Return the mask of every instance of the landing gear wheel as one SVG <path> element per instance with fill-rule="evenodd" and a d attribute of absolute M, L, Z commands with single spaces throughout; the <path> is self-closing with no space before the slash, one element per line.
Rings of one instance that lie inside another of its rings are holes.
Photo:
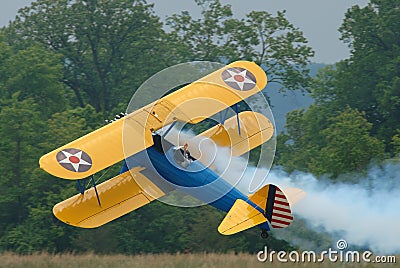
<path fill-rule="evenodd" d="M 261 236 L 263 239 L 267 239 L 269 236 L 268 232 L 266 231 L 268 230 L 263 230 L 262 229 Z"/>

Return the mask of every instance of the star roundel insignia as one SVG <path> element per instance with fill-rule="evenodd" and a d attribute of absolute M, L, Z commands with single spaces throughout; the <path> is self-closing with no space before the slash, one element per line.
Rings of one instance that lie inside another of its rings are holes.
<path fill-rule="evenodd" d="M 236 67 L 234 68 L 230 68 L 223 71 L 221 75 L 224 82 L 229 86 L 237 90 L 246 91 L 246 90 L 250 90 L 254 88 L 256 84 L 256 78 L 253 73 L 252 73 L 248 70 L 240 67 Z"/>
<path fill-rule="evenodd" d="M 70 171 L 77 172 L 85 172 L 89 170 L 91 168 L 92 164 L 92 160 L 90 156 L 85 152 L 81 150 L 72 148 L 68 148 L 70 149 L 65 149 L 57 153 L 56 158 L 59 164 L 66 169 Z"/>

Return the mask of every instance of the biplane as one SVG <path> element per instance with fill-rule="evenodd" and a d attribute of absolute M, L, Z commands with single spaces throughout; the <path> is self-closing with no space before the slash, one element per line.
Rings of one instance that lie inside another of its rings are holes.
<path fill-rule="evenodd" d="M 42 169 L 54 176 L 77 181 L 79 193 L 72 197 L 55 205 L 53 209 L 54 215 L 63 222 L 70 225 L 85 228 L 93 228 L 98 227 L 139 208 L 176 190 L 182 191 L 227 213 L 217 230 L 224 235 L 230 235 L 258 225 L 261 229 L 261 237 L 266 238 L 271 227 L 276 228 L 285 228 L 294 220 L 287 194 L 276 185 L 268 184 L 250 195 L 244 194 L 216 173 L 212 167 L 212 163 L 206 163 L 196 154 L 187 155 L 185 150 L 170 142 L 159 131 L 165 129 L 170 130 L 177 121 L 189 124 L 197 124 L 217 113 L 240 102 L 264 89 L 267 83 L 266 73 L 253 62 L 239 61 L 230 64 L 190 84 L 114 121 L 41 157 L 39 162 Z M 267 117 L 255 111 L 236 111 L 236 115 L 197 135 L 211 141 L 218 146 L 229 148 L 232 156 L 239 156 L 268 141 L 273 136 L 274 130 L 273 125 Z M 124 163 L 120 174 L 97 185 L 94 179 L 94 174 L 122 161 Z M 293 195 L 301 197 L 301 190 L 296 190 Z M 87 190 L 85 184 L 89 180 L 93 184 Z M 207 150 L 200 153 L 207 154 Z"/>

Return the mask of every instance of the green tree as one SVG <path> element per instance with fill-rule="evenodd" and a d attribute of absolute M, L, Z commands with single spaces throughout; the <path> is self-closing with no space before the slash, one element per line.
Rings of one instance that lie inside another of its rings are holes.
<path fill-rule="evenodd" d="M 285 169 L 289 172 L 295 171 L 314 172 L 317 167 L 323 164 L 319 155 L 321 149 L 327 145 L 326 138 L 322 131 L 329 126 L 329 119 L 332 114 L 329 107 L 317 105 L 312 105 L 306 110 L 294 111 L 287 114 L 287 119 L 286 126 L 287 132 L 279 134 L 277 141 L 277 154 L 276 163 L 285 167 Z"/>
<path fill-rule="evenodd" d="M 31 46 L 21 50 L 17 50 L 4 42 L 1 42 L 2 52 L 5 52 L 0 59 L 0 99 L 10 99 L 16 96 L 18 101 L 30 98 L 36 103 L 43 119 L 49 118 L 51 114 L 65 109 L 67 102 L 64 86 L 62 82 L 62 70 L 61 59 L 59 56 L 44 49 L 39 46 Z"/>
<path fill-rule="evenodd" d="M 0 182 L 0 234 L 3 234 L 12 225 L 21 223 L 26 217 L 28 213 L 28 204 L 29 191 L 28 187 L 30 174 L 33 167 L 37 165 L 37 160 L 41 153 L 37 145 L 40 143 L 40 134 L 44 125 L 40 118 L 40 114 L 38 110 L 38 105 L 34 103 L 32 99 L 27 99 L 22 101 L 18 101 L 18 94 L 14 94 L 10 100 L 1 100 L 0 117 L 0 150 L 1 154 L 0 169 L 3 173 Z"/>
<path fill-rule="evenodd" d="M 82 107 L 89 103 L 99 112 L 108 112 L 121 102 L 127 102 L 135 89 L 151 74 L 172 63 L 173 57 L 168 57 L 169 47 L 164 44 L 168 39 L 163 31 L 159 18 L 152 13 L 151 6 L 142 0 L 118 0 L 114 1 L 98 0 L 80 0 L 76 1 L 68 0 L 39 0 L 20 10 L 16 19 L 7 29 L 9 39 L 13 41 L 23 40 L 22 45 L 29 40 L 37 42 L 63 56 L 64 73 L 63 82 L 74 94 L 73 103 Z"/>
<path fill-rule="evenodd" d="M 10 150 L 17 153 L 15 159 L 2 159 L 2 169 L 7 175 L 0 180 L 2 199 L 0 199 L 2 232 L 0 242 L 0 248 L 4 250 L 10 250 L 22 253 L 29 253 L 37 251 L 59 252 L 60 251 L 71 250 L 70 241 L 76 229 L 59 222 L 52 214 L 52 207 L 57 203 L 77 193 L 76 184 L 67 180 L 55 178 L 42 170 L 38 167 L 38 159 L 42 154 L 81 136 L 91 131 L 99 125 L 99 118 L 93 107 L 78 108 L 56 113 L 46 121 L 41 120 L 36 109 L 37 105 L 28 99 L 19 103 L 15 98 L 9 101 L 9 107 L 3 108 L 1 115 L 1 123 L 5 128 L 0 128 L 0 132 L 3 138 L 0 144 L 2 152 Z M 9 121 L 12 127 L 3 123 Z"/>
<path fill-rule="evenodd" d="M 400 35 L 398 24 L 400 16 L 399 1 L 377 0 L 371 0 L 369 4 L 364 7 L 354 6 L 348 10 L 340 30 L 342 39 L 351 49 L 351 54 L 349 58 L 319 72 L 311 87 L 311 93 L 316 101 L 314 105 L 299 114 L 293 113 L 288 116 L 288 133 L 281 136 L 278 143 L 282 153 L 279 158 L 282 164 L 288 163 L 288 170 L 300 169 L 313 172 L 317 174 L 330 173 L 335 177 L 342 172 L 360 171 L 374 158 L 378 159 L 384 156 L 385 151 L 390 157 L 397 153 L 397 132 L 400 127 L 400 85 L 399 81 Z"/>
<path fill-rule="evenodd" d="M 378 160 L 384 158 L 384 146 L 382 141 L 371 135 L 372 124 L 367 121 L 363 113 L 349 107 L 342 112 L 338 111 L 334 114 L 328 105 L 313 105 L 306 111 L 295 111 L 288 114 L 287 119 L 287 133 L 279 135 L 278 140 L 278 163 L 284 166 L 287 171 L 291 172 L 296 170 L 310 172 L 316 175 L 329 175 L 333 178 L 337 178 L 339 174 L 356 171 L 364 171 L 372 159 Z"/>
<path fill-rule="evenodd" d="M 252 12 L 246 15 L 244 20 L 234 19 L 230 5 L 222 5 L 219 0 L 198 0 L 194 1 L 202 8 L 202 18 L 194 20 L 188 12 L 173 15 L 168 19 L 168 23 L 172 28 L 172 33 L 182 43 L 186 44 L 191 51 L 193 60 L 205 60 L 221 62 L 243 59 L 255 61 L 263 66 L 269 77 L 269 82 L 278 82 L 284 87 L 291 89 L 303 89 L 309 86 L 310 80 L 306 66 L 313 53 L 301 31 L 290 23 L 284 16 L 285 12 L 278 12 L 276 17 L 265 11 L 259 12 Z"/>
<path fill-rule="evenodd" d="M 223 42 L 224 38 L 228 32 L 226 25 L 227 21 L 231 20 L 232 14 L 230 5 L 222 6 L 219 1 L 195 0 L 196 4 L 202 9 L 203 19 L 194 20 L 189 12 L 185 11 L 180 14 L 175 14 L 167 19 L 167 24 L 172 27 L 172 34 L 176 37 L 178 41 L 184 43 L 189 49 L 191 53 L 190 56 L 194 60 L 202 60 L 215 61 L 219 62 L 220 57 L 228 55 L 233 52 L 232 48 L 226 51 Z"/>
<path fill-rule="evenodd" d="M 398 157 L 400 157 L 400 129 L 398 129 L 396 134 L 393 136 L 391 145 L 393 146 L 395 154 L 397 154 Z"/>
<path fill-rule="evenodd" d="M 318 170 L 318 174 L 325 173 L 333 174 L 335 178 L 341 173 L 356 171 L 363 171 L 373 158 L 382 158 L 384 153 L 384 146 L 383 142 L 370 135 L 372 124 L 365 119 L 364 114 L 348 107 L 344 111 L 337 116 L 331 119 L 331 124 L 321 132 L 325 135 L 327 141 L 327 145 L 321 149 L 321 161 L 324 165 Z"/>
<path fill-rule="evenodd" d="M 365 113 L 367 120 L 373 124 L 372 133 L 386 142 L 386 150 L 393 153 L 393 149 L 390 145 L 391 139 L 400 125 L 400 118 L 399 114 L 400 106 L 399 100 L 400 96 L 400 85 L 399 81 L 400 73 L 399 65 L 400 61 L 400 2 L 387 0 L 371 0 L 369 4 L 364 7 L 354 6 L 347 11 L 342 25 L 339 29 L 342 35 L 341 39 L 348 44 L 351 49 L 351 55 L 349 59 L 344 61 L 338 65 L 337 85 L 334 94 L 343 107 L 347 105 Z"/>
<path fill-rule="evenodd" d="M 334 178 L 343 173 L 363 170 L 372 159 L 381 159 L 384 155 L 384 148 L 380 139 L 373 134 L 372 123 L 367 121 L 365 113 L 344 105 L 340 95 L 336 95 L 339 73 L 333 66 L 327 66 L 319 71 L 313 82 L 311 89 L 311 96 L 315 99 L 315 103 L 306 110 L 294 111 L 287 114 L 286 133 L 282 133 L 278 138 L 277 161 L 289 172 L 296 170 L 313 173 L 317 175 L 329 174 Z"/>

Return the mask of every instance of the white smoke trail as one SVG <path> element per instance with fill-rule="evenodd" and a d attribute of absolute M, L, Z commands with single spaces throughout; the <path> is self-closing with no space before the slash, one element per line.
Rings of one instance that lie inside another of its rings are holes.
<path fill-rule="evenodd" d="M 279 186 L 283 189 L 292 188 L 300 188 L 307 193 L 304 199 L 293 207 L 293 212 L 305 220 L 313 230 L 322 230 L 329 233 L 333 240 L 344 239 L 356 248 L 367 247 L 375 253 L 385 253 L 389 254 L 400 253 L 400 163 L 389 162 L 369 169 L 365 176 L 355 174 L 350 176 L 352 183 L 346 182 L 336 182 L 326 179 L 318 179 L 311 174 L 296 172 L 289 175 L 278 168 L 273 168 L 263 184 L 272 183 Z M 268 170 L 252 167 L 248 167 L 236 187 L 244 193 L 248 193 L 248 185 L 255 176 L 268 174 Z M 242 174 L 243 164 L 238 164 L 238 158 L 234 160 L 222 177 L 229 182 L 231 178 L 236 178 Z M 225 158 L 223 150 L 219 150 L 216 159 Z M 296 241 L 295 237 L 289 240 Z"/>
<path fill-rule="evenodd" d="M 293 207 L 293 212 L 305 220 L 312 229 L 326 231 L 335 239 L 345 239 L 350 246 L 367 247 L 375 253 L 395 254 L 400 252 L 400 162 L 390 162 L 370 168 L 365 176 L 357 175 L 348 176 L 354 183 L 342 182 L 335 182 L 325 179 L 318 179 L 311 174 L 296 172 L 289 175 L 279 168 L 275 168 L 268 173 L 268 170 L 258 169 L 247 165 L 247 160 L 242 158 L 231 158 L 229 151 L 225 148 L 202 147 L 202 152 L 215 151 L 213 165 L 223 178 L 231 183 L 244 193 L 248 193 L 248 186 L 255 177 L 268 175 L 264 184 L 271 183 L 278 185 L 283 189 L 293 187 L 302 189 L 307 193 L 306 197 Z M 192 148 L 200 145 L 200 140 L 193 139 L 193 133 L 185 133 L 180 140 L 190 140 Z M 286 240 L 296 241 L 296 237 L 285 237 Z M 280 231 L 274 231 L 279 235 Z M 241 178 L 238 183 L 237 178 Z"/>
<path fill-rule="evenodd" d="M 369 170 L 367 175 L 358 177 L 358 183 L 348 183 L 342 182 L 336 183 L 326 180 L 319 180 L 312 175 L 298 172 L 290 175 L 279 169 L 275 169 L 270 172 L 267 181 L 284 187 L 298 187 L 307 192 L 307 196 L 293 207 L 293 212 L 304 219 L 314 228 L 322 227 L 337 239 L 343 238 L 351 245 L 370 248 L 374 253 L 400 253 L 400 187 L 399 183 L 400 163 L 387 163 L 379 167 L 374 167 Z"/>

